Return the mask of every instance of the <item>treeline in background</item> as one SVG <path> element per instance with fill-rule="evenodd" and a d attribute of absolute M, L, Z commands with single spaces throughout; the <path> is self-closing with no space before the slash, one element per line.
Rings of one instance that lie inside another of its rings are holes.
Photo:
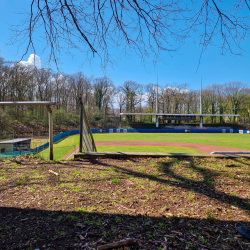
<path fill-rule="evenodd" d="M 81 72 L 74 74 L 68 74 L 56 73 L 49 69 L 28 66 L 21 63 L 7 63 L 4 58 L 0 58 L 0 102 L 15 101 L 55 101 L 57 105 L 53 106 L 54 128 L 56 133 L 79 128 L 79 115 L 80 111 L 79 98 L 81 96 L 92 128 L 111 128 L 128 127 L 132 122 L 148 123 L 152 123 L 152 116 L 146 116 L 138 117 L 132 116 L 120 117 L 119 112 L 155 112 L 156 98 L 157 87 L 155 83 L 150 83 L 143 85 L 132 80 L 125 81 L 120 87 L 108 77 L 100 77 L 88 76 Z M 247 83 L 243 83 L 239 81 L 233 81 L 221 84 L 212 84 L 203 89 L 202 95 L 203 97 L 203 113 L 214 114 L 240 114 L 240 119 L 231 118 L 230 123 L 240 123 L 249 124 L 249 118 L 250 90 Z M 0 108 L 0 130 L 3 131 L 7 130 L 21 133 L 26 131 L 38 134 L 46 133 L 48 126 L 48 114 L 46 108 L 37 106 L 23 106 L 9 107 L 5 106 Z M 179 114 L 195 114 L 200 112 L 200 90 L 192 90 L 188 84 L 168 83 L 166 79 L 166 82 L 159 85 L 159 112 Z M 223 118 L 217 118 L 209 117 L 205 119 L 205 123 L 223 123 L 227 121 Z"/>

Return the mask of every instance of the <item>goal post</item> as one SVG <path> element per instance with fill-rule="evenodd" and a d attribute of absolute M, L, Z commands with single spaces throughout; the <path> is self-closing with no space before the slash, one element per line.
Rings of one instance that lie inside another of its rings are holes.
<path fill-rule="evenodd" d="M 80 137 L 79 148 L 79 152 L 97 152 L 97 151 L 94 140 L 91 130 L 86 113 L 82 100 L 82 98 L 79 98 L 80 104 Z"/>
<path fill-rule="evenodd" d="M 50 106 L 56 104 L 56 102 L 50 101 L 13 101 L 11 102 L 0 102 L 0 106 L 37 106 L 46 106 L 49 114 L 49 150 L 50 160 L 53 160 L 53 121 L 52 110 Z"/>

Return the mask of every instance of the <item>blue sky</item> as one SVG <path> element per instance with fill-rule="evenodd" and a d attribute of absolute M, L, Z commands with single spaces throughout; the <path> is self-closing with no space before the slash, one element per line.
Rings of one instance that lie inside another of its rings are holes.
<path fill-rule="evenodd" d="M 224 83 L 230 81 L 241 81 L 246 83 L 250 83 L 250 37 L 242 42 L 242 47 L 245 51 L 242 56 L 235 56 L 230 54 L 220 55 L 220 50 L 216 47 L 210 47 L 203 53 L 200 65 L 197 71 L 201 49 L 195 42 L 197 40 L 194 33 L 194 36 L 187 40 L 185 44 L 178 53 L 171 57 L 168 53 L 162 53 L 165 63 L 159 62 L 155 65 L 149 63 L 142 65 L 140 58 L 137 58 L 132 55 L 128 58 L 124 58 L 118 61 L 113 67 L 107 67 L 105 72 L 101 69 L 98 57 L 93 58 L 90 65 L 88 62 L 82 65 L 85 55 L 80 53 L 76 53 L 73 58 L 70 56 L 62 55 L 60 69 L 66 73 L 75 73 L 81 71 L 88 76 L 100 77 L 105 75 L 111 78 L 115 85 L 120 85 L 127 80 L 132 80 L 144 85 L 151 83 L 156 83 L 157 73 L 159 78 L 159 84 L 165 86 L 169 83 L 188 83 L 191 89 L 199 89 L 201 76 L 203 80 L 203 86 L 215 83 Z M 28 10 L 31 0 L 15 1 L 17 0 L 0 0 L 0 23 L 1 27 L 0 44 L 0 55 L 7 60 L 16 61 L 20 59 L 23 53 L 25 48 L 22 46 L 18 48 L 18 44 L 7 45 L 11 36 L 10 25 L 18 24 L 21 18 L 17 13 L 23 10 Z M 39 43 L 37 49 L 37 54 L 41 59 L 43 67 L 47 67 L 46 62 L 47 57 L 46 53 L 42 52 Z M 29 54 L 23 58 L 27 62 Z M 116 54 L 115 50 L 111 48 L 111 53 Z M 52 64 L 52 69 L 56 69 Z"/>

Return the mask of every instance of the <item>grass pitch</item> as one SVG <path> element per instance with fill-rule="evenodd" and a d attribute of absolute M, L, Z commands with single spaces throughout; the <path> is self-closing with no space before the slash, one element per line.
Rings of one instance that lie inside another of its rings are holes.
<path fill-rule="evenodd" d="M 200 144 L 222 146 L 250 150 L 250 142 L 249 144 L 250 135 L 246 134 L 227 134 L 217 133 L 212 134 L 200 133 L 198 134 L 192 133 L 189 134 L 185 133 L 121 133 L 107 133 L 103 134 L 93 134 L 95 141 L 154 141 L 177 142 L 193 143 Z M 173 147 L 157 147 L 153 146 L 149 147 L 145 146 L 138 147 L 112 146 L 100 146 L 96 148 L 100 152 L 156 152 L 163 153 L 167 152 L 174 153 L 202 153 L 193 149 Z M 79 135 L 73 135 L 64 138 L 54 143 L 54 159 L 59 160 L 72 151 L 79 143 Z M 49 150 L 47 149 L 40 153 L 40 157 L 45 159 L 49 159 Z"/>
<path fill-rule="evenodd" d="M 61 139 L 54 143 L 53 147 L 54 155 L 54 160 L 60 160 L 69 153 L 74 150 L 75 147 L 79 145 L 79 135 L 71 135 L 73 136 L 68 136 Z M 49 159 L 49 148 L 47 148 L 39 153 L 39 157 L 43 158 L 44 159 Z"/>
<path fill-rule="evenodd" d="M 250 145 L 249 141 L 250 139 L 250 135 L 246 134 L 234 134 L 212 133 L 115 133 L 111 134 L 110 132 L 106 134 L 94 134 L 95 141 L 154 141 L 177 142 L 192 143 L 199 144 L 212 145 L 236 148 L 250 150 Z"/>
<path fill-rule="evenodd" d="M 169 152 L 174 153 L 178 153 L 197 154 L 203 154 L 203 153 L 199 151 L 194 149 L 178 147 L 160 146 L 149 146 L 151 147 L 145 146 L 98 146 L 97 149 L 98 152 L 137 152 L 164 153 L 169 153 Z"/>

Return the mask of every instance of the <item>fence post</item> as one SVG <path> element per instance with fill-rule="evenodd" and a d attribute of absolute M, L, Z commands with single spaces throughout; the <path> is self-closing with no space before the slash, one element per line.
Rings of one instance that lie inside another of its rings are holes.
<path fill-rule="evenodd" d="M 82 152 L 82 145 L 83 129 L 83 104 L 81 96 L 79 99 L 80 103 L 80 139 L 79 148 L 79 152 Z"/>
<path fill-rule="evenodd" d="M 50 160 L 53 160 L 53 121 L 52 110 L 50 106 L 48 104 L 47 108 L 49 113 L 49 148 Z"/>

